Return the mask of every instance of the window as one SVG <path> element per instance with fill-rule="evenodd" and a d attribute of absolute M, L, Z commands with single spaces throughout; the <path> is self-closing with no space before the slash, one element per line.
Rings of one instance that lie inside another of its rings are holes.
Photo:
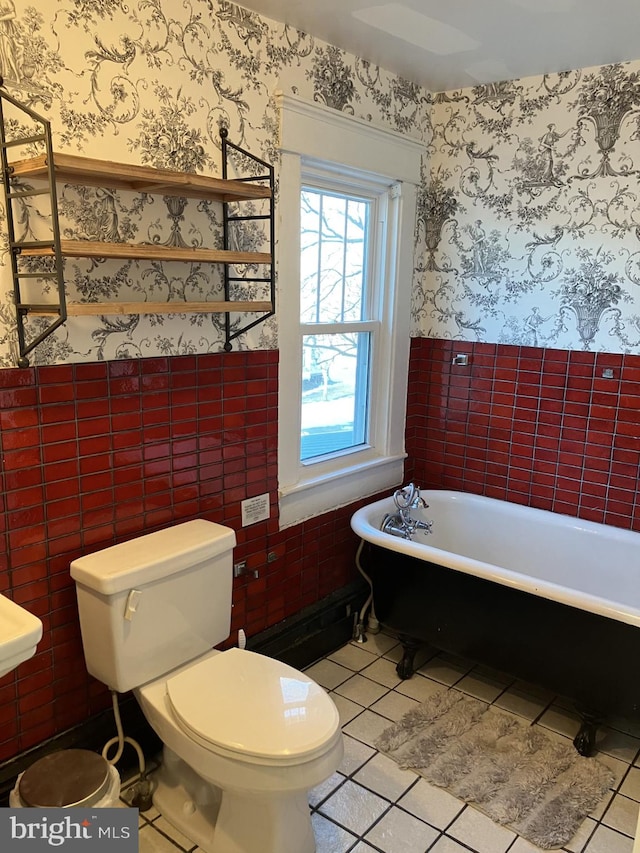
<path fill-rule="evenodd" d="M 287 96 L 279 96 L 282 117 L 278 255 L 280 363 L 279 442 L 280 515 L 282 527 L 397 484 L 402 480 L 404 457 L 404 426 L 409 345 L 409 314 L 415 218 L 415 185 L 419 177 L 421 146 L 415 141 L 325 108 Z"/>
<path fill-rule="evenodd" d="M 300 226 L 301 230 L 300 263 L 300 326 L 302 361 L 300 462 L 310 462 L 327 454 L 365 447 L 369 437 L 370 394 L 373 339 L 380 329 L 375 310 L 373 273 L 375 266 L 370 257 L 373 242 L 371 232 L 377 209 L 376 199 L 304 182 L 301 192 Z"/>

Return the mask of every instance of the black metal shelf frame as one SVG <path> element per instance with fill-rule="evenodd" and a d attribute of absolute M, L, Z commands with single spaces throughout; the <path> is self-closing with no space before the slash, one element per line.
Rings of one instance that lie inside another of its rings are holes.
<path fill-rule="evenodd" d="M 230 283 L 240 281 L 269 283 L 271 310 L 237 329 L 232 330 L 230 312 L 225 313 L 225 351 L 232 350 L 232 341 L 247 331 L 274 315 L 276 294 L 275 281 L 275 204 L 274 167 L 268 163 L 228 140 L 228 131 L 226 127 L 220 127 L 220 133 L 222 148 L 222 178 L 228 180 L 229 150 L 237 152 L 263 168 L 266 172 L 260 175 L 233 179 L 242 182 L 255 182 L 268 181 L 270 190 L 269 207 L 269 214 L 253 215 L 233 215 L 229 213 L 229 203 L 223 202 L 223 241 L 225 249 L 229 249 L 231 223 L 262 220 L 269 220 L 268 251 L 271 257 L 270 272 L 269 277 L 235 277 L 230 274 L 230 266 L 224 265 L 224 292 L 225 300 L 230 300 Z"/>
<path fill-rule="evenodd" d="M 64 272 L 57 209 L 57 200 L 51 128 L 49 121 L 17 100 L 0 87 L 0 160 L 5 198 L 9 250 L 11 265 L 14 299 L 17 321 L 18 352 L 17 365 L 22 368 L 29 366 L 28 356 L 33 350 L 67 320 L 67 314 L 64 281 Z M 16 239 L 15 218 L 12 201 L 17 198 L 23 199 L 40 195 L 50 195 L 52 239 L 45 241 L 20 241 Z M 33 143 L 44 143 L 47 162 L 47 188 L 37 190 L 13 190 L 16 183 L 8 156 L 8 149 L 25 146 Z M 44 330 L 27 342 L 25 332 L 25 320 L 29 313 L 41 307 L 24 301 L 22 296 L 21 279 L 50 278 L 55 280 L 58 302 L 47 306 L 49 313 L 57 316 Z M 4 106 L 7 101 L 42 127 L 42 132 L 26 137 L 7 138 Z M 21 250 L 26 249 L 40 248 L 53 250 L 54 270 L 46 269 L 39 271 L 21 271 L 19 261 Z"/>

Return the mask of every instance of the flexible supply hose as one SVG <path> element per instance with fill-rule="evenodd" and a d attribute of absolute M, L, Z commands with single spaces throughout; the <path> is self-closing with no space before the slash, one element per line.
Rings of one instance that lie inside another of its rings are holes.
<path fill-rule="evenodd" d="M 122 756 L 126 742 L 135 748 L 138 757 L 140 778 L 136 787 L 137 789 L 131 804 L 143 811 L 149 809 L 152 805 L 150 785 L 146 777 L 146 768 L 144 754 L 138 742 L 128 736 L 124 736 L 118 701 L 118 695 L 117 691 L 111 691 L 113 709 L 117 733 L 117 736 L 109 740 L 103 747 L 102 756 L 110 765 L 114 765 Z M 117 743 L 118 748 L 113 758 L 108 759 L 108 753 L 112 746 Z"/>
<path fill-rule="evenodd" d="M 380 630 L 378 621 L 375 615 L 375 611 L 373 597 L 373 584 L 370 578 L 364 570 L 361 563 L 360 558 L 365 542 L 361 540 L 356 553 L 355 560 L 358 570 L 368 583 L 371 591 L 359 613 L 359 620 L 355 629 L 355 637 L 358 642 L 366 642 L 366 636 L 364 623 L 367 613 L 370 608 L 368 623 L 368 628 L 372 633 L 376 633 Z"/>

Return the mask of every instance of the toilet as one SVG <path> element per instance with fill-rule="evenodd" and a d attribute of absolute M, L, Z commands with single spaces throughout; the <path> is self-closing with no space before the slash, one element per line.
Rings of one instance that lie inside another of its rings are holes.
<path fill-rule="evenodd" d="M 153 778 L 154 804 L 164 817 L 206 853 L 313 853 L 315 846 L 308 804 L 308 791 L 328 778 L 341 763 L 343 748 L 339 717 L 333 701 L 314 680 L 284 663 L 244 649 L 234 648 L 221 652 L 212 648 L 228 637 L 231 623 L 233 530 L 200 518 L 152 533 L 74 560 L 70 572 L 76 584 L 83 646 L 88 671 L 115 692 L 132 690 L 146 718 L 163 743 L 163 759 Z"/>

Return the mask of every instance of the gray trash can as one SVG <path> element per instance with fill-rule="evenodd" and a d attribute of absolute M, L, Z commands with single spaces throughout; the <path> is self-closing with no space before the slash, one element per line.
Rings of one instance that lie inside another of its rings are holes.
<path fill-rule="evenodd" d="M 64 808 L 80 807 L 95 808 L 117 807 L 121 784 L 117 769 L 98 753 L 82 749 L 58 750 L 43 757 L 18 776 L 9 798 L 9 807 Z"/>

